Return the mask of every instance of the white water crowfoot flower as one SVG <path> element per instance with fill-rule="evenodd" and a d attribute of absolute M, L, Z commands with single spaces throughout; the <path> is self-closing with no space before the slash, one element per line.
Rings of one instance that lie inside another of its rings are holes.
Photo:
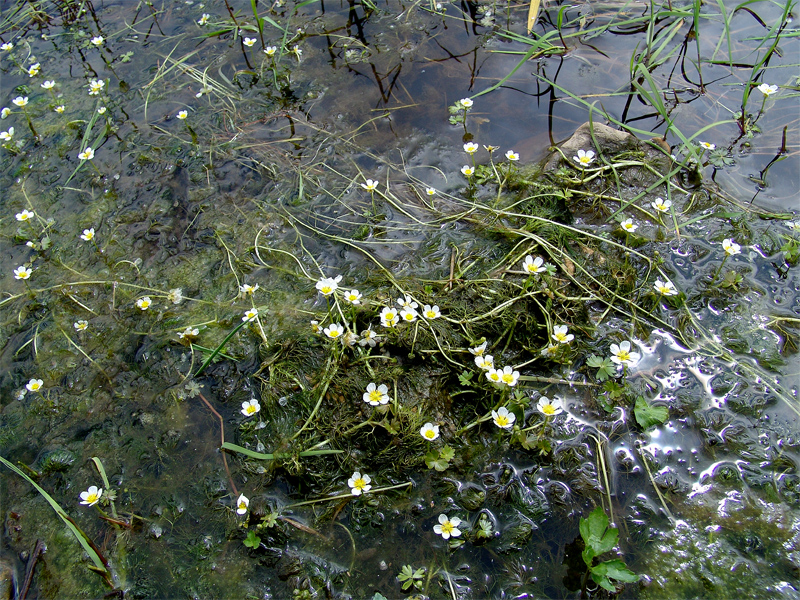
<path fill-rule="evenodd" d="M 14 45 L 11 42 L 7 42 L 0 45 L 0 49 L 4 51 L 9 51 L 13 49 Z"/>
<path fill-rule="evenodd" d="M 360 346 L 364 347 L 368 345 L 374 348 L 381 338 L 376 332 L 372 330 L 370 325 L 368 329 L 361 331 L 361 338 L 358 342 Z"/>
<path fill-rule="evenodd" d="M 242 515 L 246 514 L 249 506 L 249 500 L 244 494 L 240 494 L 240 495 L 236 502 L 236 512 L 238 515 Z"/>
<path fill-rule="evenodd" d="M 485 341 L 478 346 L 469 348 L 470 353 L 476 356 L 482 356 L 486 349 L 488 343 L 489 342 Z"/>
<path fill-rule="evenodd" d="M 248 47 L 252 47 L 256 42 L 257 40 L 254 38 L 245 37 L 243 41 L 243 44 Z"/>
<path fill-rule="evenodd" d="M 103 44 L 104 40 L 103 36 L 96 36 L 91 39 L 91 43 L 96 46 L 100 46 Z"/>
<path fill-rule="evenodd" d="M 652 207 L 659 212 L 664 213 L 668 212 L 670 207 L 672 206 L 672 202 L 669 200 L 665 200 L 659 197 L 651 203 Z"/>
<path fill-rule="evenodd" d="M 359 305 L 361 302 L 362 295 L 357 289 L 353 289 L 344 294 L 344 299 L 348 302 L 354 305 Z"/>
<path fill-rule="evenodd" d="M 462 175 L 463 174 L 468 177 L 470 177 L 474 174 L 475 170 L 474 168 L 468 165 L 466 165 L 461 168 Z"/>
<path fill-rule="evenodd" d="M 593 162 L 595 154 L 592 150 L 587 151 L 581 150 L 577 150 L 577 155 L 573 156 L 573 160 L 583 167 L 587 166 Z"/>
<path fill-rule="evenodd" d="M 240 412 L 246 417 L 251 417 L 256 415 L 261 409 L 260 403 L 257 400 L 253 399 L 249 401 L 242 402 L 242 407 Z"/>
<path fill-rule="evenodd" d="M 251 295 L 260 288 L 259 284 L 252 285 L 248 284 L 243 284 L 239 286 L 239 290 L 241 295 Z"/>
<path fill-rule="evenodd" d="M 135 304 L 139 309 L 143 311 L 147 310 L 151 307 L 152 303 L 150 296 L 146 296 L 141 298 L 137 299 Z"/>
<path fill-rule="evenodd" d="M 462 98 L 464 99 L 459 100 L 459 105 L 464 109 L 469 109 L 473 106 L 473 102 L 471 99 L 467 98 Z"/>
<path fill-rule="evenodd" d="M 55 81 L 53 80 L 45 80 L 41 85 L 42 89 L 48 90 L 53 89 L 55 86 Z"/>
<path fill-rule="evenodd" d="M 638 227 L 637 225 L 633 223 L 632 219 L 625 219 L 620 224 L 621 228 L 627 233 L 631 233 L 635 232 Z"/>
<path fill-rule="evenodd" d="M 727 256 L 733 256 L 741 253 L 741 249 L 739 245 L 733 241 L 733 239 L 729 238 L 722 241 L 722 246 Z"/>
<path fill-rule="evenodd" d="M 62 115 L 65 110 L 65 105 L 60 105 L 54 108 L 54 111 Z"/>
<path fill-rule="evenodd" d="M 523 270 L 531 274 L 539 274 L 547 270 L 542 257 L 536 257 L 535 259 L 530 255 L 525 257 L 523 265 Z"/>
<path fill-rule="evenodd" d="M 25 107 L 28 103 L 28 98 L 27 96 L 25 97 L 19 96 L 12 100 L 13 104 L 19 107 Z"/>
<path fill-rule="evenodd" d="M 188 117 L 188 113 L 186 110 L 182 110 L 177 113 L 176 117 L 180 120 L 184 120 Z"/>
<path fill-rule="evenodd" d="M 424 305 L 422 313 L 424 318 L 430 320 L 436 319 L 442 316 L 438 305 L 431 306 L 429 305 Z"/>
<path fill-rule="evenodd" d="M 341 274 L 335 278 L 324 278 L 324 277 L 317 281 L 315 286 L 317 290 L 325 296 L 328 296 L 334 293 L 338 288 L 338 284 L 342 278 Z"/>
<path fill-rule="evenodd" d="M 88 327 L 88 322 L 85 320 L 79 320 L 73 324 L 75 330 L 79 332 L 85 331 Z"/>
<path fill-rule="evenodd" d="M 389 403 L 391 399 L 388 394 L 388 387 L 384 384 L 378 386 L 372 381 L 367 387 L 362 397 L 364 401 L 372 406 L 384 405 Z"/>
<path fill-rule="evenodd" d="M 95 154 L 93 149 L 90 147 L 88 147 L 77 155 L 80 160 L 91 160 L 93 159 Z"/>
<path fill-rule="evenodd" d="M 551 400 L 544 396 L 541 396 L 537 404 L 538 411 L 547 417 L 558 415 L 563 411 L 561 400 L 557 399 Z"/>
<path fill-rule="evenodd" d="M 88 229 L 84 229 L 82 234 L 80 236 L 81 239 L 85 241 L 89 241 L 93 240 L 95 236 L 95 232 L 94 228 L 90 228 Z"/>
<path fill-rule="evenodd" d="M 345 333 L 343 326 L 339 324 L 331 324 L 330 326 L 323 329 L 324 334 L 331 339 L 336 339 Z"/>
<path fill-rule="evenodd" d="M 41 66 L 40 63 L 36 63 L 32 65 L 27 69 L 27 71 L 29 77 L 33 77 L 39 74 Z"/>
<path fill-rule="evenodd" d="M 553 339 L 562 344 L 568 344 L 574 339 L 574 335 L 567 333 L 568 329 L 566 325 L 559 325 L 554 327 L 554 331 L 552 335 Z"/>
<path fill-rule="evenodd" d="M 105 80 L 99 80 L 95 79 L 90 81 L 89 88 L 90 88 L 89 95 L 93 96 L 98 94 L 104 90 L 105 84 Z"/>
<path fill-rule="evenodd" d="M 417 311 L 413 309 L 409 308 L 405 308 L 401 310 L 399 315 L 400 319 L 406 322 L 410 323 L 415 321 L 418 315 Z"/>
<path fill-rule="evenodd" d="M 180 304 L 184 298 L 182 294 L 182 288 L 175 288 L 168 291 L 167 300 L 172 303 L 176 305 Z"/>
<path fill-rule="evenodd" d="M 0 119 L 5 119 L 10 115 L 11 111 L 8 107 L 3 107 L 0 111 Z"/>
<path fill-rule="evenodd" d="M 420 433 L 423 438 L 428 441 L 432 441 L 436 440 L 439 436 L 439 426 L 428 422 L 421 428 Z"/>
<path fill-rule="evenodd" d="M 521 374 L 510 366 L 506 366 L 502 368 L 501 378 L 502 382 L 508 386 L 511 387 L 515 386 Z"/>
<path fill-rule="evenodd" d="M 434 525 L 433 529 L 436 534 L 441 535 L 443 539 L 447 540 L 451 537 L 459 537 L 462 532 L 458 527 L 461 523 L 461 520 L 457 517 L 450 518 L 445 514 L 440 514 L 438 518 L 439 524 Z"/>
<path fill-rule="evenodd" d="M 716 145 L 708 142 L 700 141 L 699 144 L 701 147 L 707 150 L 712 151 L 716 149 Z"/>
<path fill-rule="evenodd" d="M 258 310 L 255 308 L 251 308 L 245 312 L 242 318 L 242 321 L 248 322 L 256 319 L 258 315 Z"/>
<path fill-rule="evenodd" d="M 486 371 L 494 369 L 493 355 L 475 355 L 474 361 L 477 367 L 481 369 Z"/>
<path fill-rule="evenodd" d="M 198 25 L 203 26 L 207 24 L 209 22 L 210 16 L 208 13 L 203 13 L 200 18 L 197 22 Z"/>
<path fill-rule="evenodd" d="M 398 298 L 396 302 L 401 308 L 412 309 L 418 309 L 418 303 L 413 300 L 410 295 L 404 295 L 404 298 Z"/>
<path fill-rule="evenodd" d="M 676 287 L 672 282 L 668 280 L 666 281 L 656 280 L 654 286 L 655 291 L 664 296 L 674 296 L 679 293 Z"/>
<path fill-rule="evenodd" d="M 501 407 L 496 411 L 492 410 L 492 417 L 496 426 L 503 429 L 511 429 L 516 418 L 516 416 L 505 407 Z"/>
<path fill-rule="evenodd" d="M 28 268 L 24 266 L 20 266 L 13 270 L 14 275 L 15 279 L 21 280 L 25 280 L 29 279 L 32 273 L 32 269 Z"/>
<path fill-rule="evenodd" d="M 5 141 L 11 141 L 13 137 L 15 131 L 15 127 L 8 127 L 10 128 L 6 131 L 0 132 L 0 140 Z"/>
<path fill-rule="evenodd" d="M 514 162 L 519 160 L 519 154 L 511 150 L 510 150 L 505 153 L 505 156 L 509 161 Z"/>
<path fill-rule="evenodd" d="M 640 357 L 639 353 L 631 351 L 631 343 L 626 340 L 617 345 L 618 344 L 611 344 L 610 349 L 612 354 L 611 358 L 612 362 L 625 366 L 633 366 L 639 361 Z"/>
<path fill-rule="evenodd" d="M 388 307 L 384 307 L 380 313 L 380 317 L 382 326 L 389 328 L 395 326 L 399 321 L 399 317 L 398 313 L 395 309 Z"/>
<path fill-rule="evenodd" d="M 362 188 L 370 192 L 374 192 L 377 188 L 379 184 L 378 180 L 367 179 L 365 183 L 360 184 Z"/>
<path fill-rule="evenodd" d="M 502 369 L 489 368 L 486 373 L 486 377 L 491 383 L 502 385 L 503 383 L 502 377 L 503 373 Z"/>
<path fill-rule="evenodd" d="M 428 196 L 432 196 L 436 194 L 436 189 L 431 187 L 427 187 L 425 191 Z"/>
<path fill-rule="evenodd" d="M 103 489 L 93 485 L 88 488 L 88 490 L 80 493 L 80 504 L 88 506 L 92 506 L 96 504 L 100 499 L 103 493 Z"/>
<path fill-rule="evenodd" d="M 464 147 L 464 151 L 471 155 L 475 153 L 479 148 L 478 144 L 477 144 L 473 142 L 469 142 L 465 144 L 464 143 L 463 149 Z"/>
<path fill-rule="evenodd" d="M 303 51 L 298 45 L 294 45 L 291 51 L 294 53 L 299 63 L 300 59 L 301 61 L 301 56 L 303 52 Z"/>
<path fill-rule="evenodd" d="M 275 54 L 277 50 L 277 46 L 266 46 L 263 51 L 268 57 L 274 57 Z"/>
<path fill-rule="evenodd" d="M 190 327 L 186 327 L 184 330 L 178 333 L 179 340 L 186 340 L 190 341 L 195 338 L 199 335 L 199 329 Z"/>
<path fill-rule="evenodd" d="M 766 83 L 762 83 L 756 88 L 765 96 L 770 96 L 778 91 L 778 85 L 770 85 Z"/>
<path fill-rule="evenodd" d="M 30 379 L 26 385 L 26 389 L 31 392 L 40 392 L 43 386 L 43 380 L 39 379 Z"/>
<path fill-rule="evenodd" d="M 362 475 L 360 472 L 356 471 L 346 484 L 351 488 L 352 495 L 357 496 L 367 492 L 373 487 L 370 484 L 371 480 L 370 476 L 366 474 Z"/>

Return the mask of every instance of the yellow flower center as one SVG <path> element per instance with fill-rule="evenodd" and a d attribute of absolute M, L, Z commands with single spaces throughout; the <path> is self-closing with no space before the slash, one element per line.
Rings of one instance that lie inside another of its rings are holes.
<path fill-rule="evenodd" d="M 96 502 L 99 498 L 97 494 L 96 493 L 92 493 L 87 496 L 86 501 L 88 503 L 92 503 Z"/>
<path fill-rule="evenodd" d="M 553 405 L 551 404 L 544 404 L 541 409 L 543 413 L 547 415 L 551 415 L 555 414 L 555 409 Z"/>
<path fill-rule="evenodd" d="M 433 429 L 429 429 L 425 431 L 425 434 L 424 434 L 427 439 L 434 439 L 435 435 L 435 431 Z"/>
<path fill-rule="evenodd" d="M 489 378 L 493 381 L 497 382 L 501 380 L 501 377 L 497 373 L 493 373 L 489 375 Z"/>
<path fill-rule="evenodd" d="M 339 336 L 340 334 L 340 332 L 339 331 L 335 329 L 331 329 L 330 331 L 329 329 L 329 335 L 331 338 L 335 338 Z"/>
<path fill-rule="evenodd" d="M 253 405 L 250 405 L 246 408 L 246 412 L 249 414 L 253 414 L 257 411 L 255 411 L 255 407 Z"/>
<path fill-rule="evenodd" d="M 565 333 L 560 332 L 555 334 L 556 339 L 560 342 L 564 342 L 565 341 L 567 336 Z"/>
<path fill-rule="evenodd" d="M 326 295 L 332 293 L 333 289 L 329 286 L 326 285 L 321 288 L 321 292 Z"/>
<path fill-rule="evenodd" d="M 514 380 L 513 374 L 509 373 L 504 373 L 502 377 L 503 382 L 507 383 L 508 384 L 512 383 Z"/>
<path fill-rule="evenodd" d="M 382 393 L 377 389 L 370 392 L 369 391 L 369 396 L 370 402 L 375 403 L 380 403 L 380 402 L 382 398 Z"/>
<path fill-rule="evenodd" d="M 238 509 L 242 510 L 246 510 L 247 508 L 247 504 L 243 501 L 241 501 L 238 505 Z"/>
<path fill-rule="evenodd" d="M 360 490 L 363 490 L 367 484 L 366 483 L 363 478 L 356 479 L 353 485 L 353 488 Z"/>
<path fill-rule="evenodd" d="M 501 427 L 509 424 L 510 422 L 507 416 L 503 415 L 498 415 L 495 419 L 496 424 Z"/>
<path fill-rule="evenodd" d="M 630 360 L 630 353 L 627 351 L 623 350 L 619 350 L 617 354 L 618 359 L 622 361 L 626 361 Z"/>
<path fill-rule="evenodd" d="M 441 527 L 442 533 L 451 534 L 455 528 L 452 523 L 448 520 L 449 521 L 445 521 L 445 523 L 441 524 Z"/>

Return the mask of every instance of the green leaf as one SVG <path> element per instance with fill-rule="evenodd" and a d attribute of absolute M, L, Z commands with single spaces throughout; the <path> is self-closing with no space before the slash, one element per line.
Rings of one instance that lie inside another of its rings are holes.
<path fill-rule="evenodd" d="M 449 461 L 441 458 L 439 452 L 435 450 L 430 450 L 425 456 L 425 462 L 428 467 L 436 470 L 440 472 L 446 470 L 449 465 Z"/>
<path fill-rule="evenodd" d="M 638 581 L 638 576 L 628 568 L 622 560 L 618 558 L 616 559 L 608 560 L 598 564 L 592 570 L 592 574 L 596 573 L 606 577 L 629 583 Z"/>
<path fill-rule="evenodd" d="M 609 522 L 608 518 L 602 508 L 598 506 L 590 513 L 589 517 L 585 519 L 581 518 L 579 526 L 580 532 L 587 549 L 591 549 L 591 553 L 584 551 L 583 556 L 587 566 L 591 566 L 591 561 L 594 556 L 598 556 L 612 549 L 618 542 L 618 528 L 608 528 Z"/>
<path fill-rule="evenodd" d="M 612 585 L 608 578 L 607 578 L 602 575 L 592 572 L 592 577 L 593 581 L 602 587 L 610 592 L 615 593 L 616 591 L 616 587 Z"/>
<path fill-rule="evenodd" d="M 635 403 L 634 410 L 634 414 L 637 422 L 645 430 L 653 426 L 663 424 L 668 417 L 668 411 L 667 407 L 661 406 L 655 406 L 651 404 L 642 396 L 638 396 Z"/>
<path fill-rule="evenodd" d="M 463 371 L 458 377 L 459 381 L 463 386 L 468 387 L 472 385 L 471 380 L 474 375 L 474 372 L 468 371 Z"/>
<path fill-rule="evenodd" d="M 453 459 L 455 455 L 454 449 L 449 446 L 444 446 L 441 450 L 439 454 L 440 458 L 449 462 L 449 461 Z"/>
<path fill-rule="evenodd" d="M 587 365 L 593 368 L 597 368 L 596 378 L 600 381 L 604 381 L 615 375 L 616 367 L 610 359 L 606 357 L 602 357 L 592 354 L 587 360 Z"/>
<path fill-rule="evenodd" d="M 255 533 L 252 529 L 248 534 L 248 535 L 243 541 L 244 545 L 250 548 L 254 549 L 260 547 L 261 539 Z"/>

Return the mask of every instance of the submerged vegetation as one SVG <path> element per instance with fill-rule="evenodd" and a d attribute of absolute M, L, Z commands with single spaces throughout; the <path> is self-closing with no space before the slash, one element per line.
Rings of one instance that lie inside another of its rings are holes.
<path fill-rule="evenodd" d="M 797 343 L 800 219 L 761 202 L 797 157 L 790 150 L 799 122 L 786 121 L 799 84 L 789 50 L 798 47 L 792 3 L 699 4 L 545 6 L 528 33 L 529 7 L 510 3 L 365 2 L 328 9 L 315 1 L 215 5 L 141 4 L 122 15 L 77 2 L 17 2 L 2 12 L 2 155 L 5 293 L 0 302 L 4 337 L 0 426 L 7 547 L 18 555 L 46 541 L 48 561 L 31 552 L 26 566 L 41 597 L 93 596 L 110 591 L 128 597 L 483 597 L 693 597 L 742 588 L 784 598 L 798 569 Z M 546 97 L 548 129 L 518 136 L 527 103 Z M 755 195 L 741 193 L 737 165 L 750 169 L 760 155 Z M 562 68 L 593 71 L 588 87 L 558 73 Z M 604 51 L 617 43 L 628 53 L 622 72 Z M 599 70 L 612 78 L 596 89 Z"/>

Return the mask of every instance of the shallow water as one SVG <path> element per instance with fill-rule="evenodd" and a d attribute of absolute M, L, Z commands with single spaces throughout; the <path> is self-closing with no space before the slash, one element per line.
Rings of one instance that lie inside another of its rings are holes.
<path fill-rule="evenodd" d="M 565 412 L 546 425 L 550 452 L 522 448 L 489 421 L 462 432 L 502 396 L 458 381 L 452 362 L 471 366 L 470 332 L 514 332 L 506 322 L 434 328 L 436 341 L 421 327 L 386 344 L 387 356 L 339 350 L 307 327 L 333 306 L 313 288 L 318 276 L 343 274 L 342 288 L 358 287 L 372 304 L 348 317 L 362 329 L 399 295 L 388 274 L 422 300 L 440 303 L 451 325 L 464 304 L 488 309 L 513 288 L 494 267 L 519 254 L 514 219 L 454 219 L 472 200 L 490 201 L 493 191 L 466 189 L 464 141 L 517 150 L 523 163 L 536 163 L 583 122 L 606 115 L 656 137 L 665 124 L 631 89 L 630 63 L 646 37 L 646 4 L 588 4 L 564 9 L 566 52 L 530 60 L 495 91 L 476 97 L 465 127 L 448 123 L 447 106 L 490 88 L 513 69 L 529 46 L 500 34 L 524 32 L 525 6 L 447 2 L 444 15 L 420 1 L 377 4 L 315 3 L 257 8 L 286 31 L 264 22 L 264 44 L 287 48 L 272 64 L 255 28 L 220 33 L 234 20 L 221 5 L 104 3 L 85 15 L 54 4 L 41 7 L 50 18 L 32 23 L 29 4 L 2 3 L 3 40 L 15 43 L 2 57 L 2 105 L 14 108 L 0 128 L 15 127 L 12 145 L 2 150 L 3 266 L 0 443 L 3 458 L 38 473 L 37 481 L 88 534 L 111 563 L 114 584 L 131 597 L 270 597 L 407 595 L 397 578 L 404 564 L 426 569 L 419 590 L 430 597 L 579 597 L 584 574 L 578 520 L 600 504 L 620 531 L 619 555 L 641 579 L 620 589 L 623 597 L 795 597 L 800 551 L 798 528 L 798 400 L 797 327 L 800 317 L 800 279 L 779 248 L 797 233 L 765 211 L 793 211 L 797 205 L 796 29 L 788 22 L 779 48 L 757 80 L 781 85 L 749 138 L 731 121 L 696 134 L 734 161 L 701 169 L 707 186 L 673 198 L 682 220 L 681 235 L 641 218 L 642 252 L 659 255 L 690 311 L 663 301 L 632 320 L 597 300 L 583 302 L 583 313 L 531 305 L 515 319 L 533 337 L 496 346 L 496 358 L 526 365 L 520 387 L 534 400 L 518 417 L 540 428 L 534 401 L 542 394 L 563 399 Z M 676 52 L 652 72 L 679 130 L 688 137 L 736 112 L 763 34 L 781 20 L 781 5 L 762 2 L 737 12 L 730 20 L 731 55 L 738 66 L 703 63 L 699 74 L 688 23 L 664 16 L 655 31 L 676 31 L 661 53 Z M 60 520 L 28 482 L 3 470 L 4 556 L 22 573 L 34 541 L 44 539 L 49 549 L 33 583 L 39 598 L 95 596 L 108 591 Z M 627 373 L 625 403 L 609 402 L 586 358 L 628 338 L 642 358 Z M 225 440 L 258 452 L 297 452 L 334 438 L 342 455 L 260 462 L 227 452 L 228 474 L 222 462 L 219 420 L 186 384 L 195 383 L 224 421 Z M 526 328 L 530 314 L 543 321 L 550 312 L 574 317 L 575 352 L 562 361 L 530 361 L 550 337 L 546 326 Z M 576 227 L 604 237 L 589 256 L 585 240 L 575 247 L 595 266 L 613 258 L 614 224 L 577 201 L 571 205 Z M 80 492 L 100 483 L 94 456 L 104 463 L 124 527 L 77 503 Z M 258 323 L 242 329 L 199 377 L 193 379 L 206 355 L 176 337 L 186 326 L 198 327 L 197 345 L 216 349 L 252 305 L 263 311 Z M 419 425 L 434 420 L 456 456 L 443 473 L 425 467 Z M 704 6 L 699 56 L 727 61 L 727 41 L 715 6 Z M 362 378 L 392 382 L 393 409 L 374 413 L 360 400 Z M 631 413 L 636 395 L 670 409 L 666 423 L 644 432 Z M 348 498 L 346 481 L 355 468 L 372 474 L 374 488 L 411 483 L 411 487 Z M 724 261 L 742 279 L 730 288 L 712 285 L 728 236 L 740 241 L 743 252 Z M 432 530 L 442 512 L 463 519 L 465 545 L 453 549 Z M 294 441 L 325 385 L 323 421 Z M 257 550 L 242 544 L 259 519 L 272 513 L 277 521 L 260 530 Z M 360 184 L 373 177 L 395 194 L 377 202 Z M 237 24 L 254 28 L 250 3 L 232 3 Z M 560 5 L 548 5 L 536 32 L 553 32 Z M 250 497 L 249 526 L 233 512 L 238 491 Z M 255 397 L 262 404 L 258 418 L 244 419 L 240 404 Z M 20 394 L 31 377 L 44 379 L 41 393 Z M 763 95 L 753 89 L 747 112 L 758 113 Z M 14 279 L 12 269 L 30 263 L 30 280 Z M 106 80 L 102 94 L 87 95 L 92 79 Z M 488 537 L 476 537 L 481 516 L 492 524 Z M 788 151 L 762 174 L 781 148 L 785 125 Z M 13 62 L 42 65 L 33 78 Z M 261 286 L 252 297 L 238 293 L 244 282 Z M 27 207 L 37 218 L 22 223 L 13 216 Z M 682 157 L 679 137 L 670 131 L 666 141 Z M 91 162 L 76 159 L 86 145 L 96 150 Z M 25 113 L 11 103 L 16 96 L 29 96 Z M 154 305 L 144 312 L 134 304 L 146 294 Z M 367 419 L 381 423 L 342 435 Z M 55 79 L 53 96 L 39 84 Z M 78 237 L 94 226 L 94 242 Z M 180 304 L 166 296 L 181 287 Z"/>

